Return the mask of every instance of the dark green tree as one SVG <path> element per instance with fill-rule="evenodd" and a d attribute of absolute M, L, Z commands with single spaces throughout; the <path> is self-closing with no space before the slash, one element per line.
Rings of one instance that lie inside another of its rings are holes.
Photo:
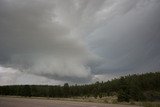
<path fill-rule="evenodd" d="M 69 90 L 70 92 L 69 88 L 69 84 L 67 83 L 65 83 L 63 87 L 64 97 L 69 97 L 69 93 L 70 95 Z"/>

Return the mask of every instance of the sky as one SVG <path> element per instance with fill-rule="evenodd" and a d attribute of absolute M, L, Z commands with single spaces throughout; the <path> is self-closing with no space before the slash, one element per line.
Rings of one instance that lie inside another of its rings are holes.
<path fill-rule="evenodd" d="M 154 72 L 160 70 L 160 0 L 0 0 L 0 85 L 29 84 L 42 84 L 55 85 L 67 83 L 72 84 L 84 84 L 93 83 L 97 81 L 105 81 L 125 75 L 139 73 Z"/>

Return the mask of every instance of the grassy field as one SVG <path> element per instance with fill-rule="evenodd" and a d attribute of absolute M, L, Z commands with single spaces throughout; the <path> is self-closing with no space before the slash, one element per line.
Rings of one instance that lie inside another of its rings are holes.
<path fill-rule="evenodd" d="M 49 99 L 43 98 L 37 98 L 39 99 L 34 98 L 30 97 L 32 98 L 20 97 L 15 98 L 9 97 L 0 97 L 0 107 L 140 107 L 142 106 L 130 105 L 114 104 L 99 103 L 85 102 L 68 101 L 56 100 Z"/>
<path fill-rule="evenodd" d="M 101 103 L 114 104 L 121 104 L 125 105 L 123 104 L 128 105 L 134 105 L 146 107 L 160 107 L 160 102 L 133 102 L 135 101 L 127 102 L 119 102 L 117 101 L 117 97 L 115 96 L 111 96 L 109 97 L 98 98 L 96 100 L 94 97 L 84 98 L 80 97 L 72 98 L 54 98 L 52 99 L 59 100 L 72 101 L 87 102 Z"/>
<path fill-rule="evenodd" d="M 67 98 L 50 98 L 52 99 L 59 100 L 72 101 L 86 102 L 90 102 L 101 103 L 105 103 L 114 104 L 119 103 L 117 101 L 117 97 L 115 96 L 111 96 L 109 97 L 98 98 L 90 97 L 86 97 L 88 98 L 83 97 L 79 97 Z"/>
<path fill-rule="evenodd" d="M 160 102 L 133 102 L 135 101 L 127 102 L 119 102 L 117 101 L 117 97 L 115 96 L 111 96 L 107 97 L 98 98 L 90 97 L 85 97 L 87 98 L 83 97 L 79 97 L 65 98 L 51 98 L 47 97 L 49 98 L 43 97 L 26 97 L 29 99 L 46 99 L 55 100 L 66 101 L 70 101 L 83 102 L 87 102 L 100 103 L 115 104 L 130 105 L 135 105 L 145 107 L 160 107 Z M 5 97 L 11 97 L 20 98 L 22 97 L 16 96 L 7 96 Z"/>

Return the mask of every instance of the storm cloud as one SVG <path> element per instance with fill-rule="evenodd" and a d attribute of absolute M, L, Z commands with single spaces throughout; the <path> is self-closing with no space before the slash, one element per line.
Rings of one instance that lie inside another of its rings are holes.
<path fill-rule="evenodd" d="M 0 75 L 1 85 L 6 84 L 63 84 L 64 82 L 77 83 L 87 83 L 111 79 L 120 75 L 138 73 L 157 71 L 160 69 L 160 11 L 160 0 L 120 0 L 122 1 L 114 0 L 44 0 L 0 0 Z"/>

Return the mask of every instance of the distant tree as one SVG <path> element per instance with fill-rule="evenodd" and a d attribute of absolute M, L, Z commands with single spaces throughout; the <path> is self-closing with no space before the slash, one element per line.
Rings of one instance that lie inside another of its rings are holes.
<path fill-rule="evenodd" d="M 31 97 L 31 89 L 29 85 L 20 85 L 18 88 L 18 95 L 20 95 L 26 97 Z"/>
<path fill-rule="evenodd" d="M 67 83 L 65 83 L 63 87 L 64 97 L 69 97 L 69 90 L 70 92 L 69 88 L 69 84 Z"/>
<path fill-rule="evenodd" d="M 130 97 L 129 90 L 129 84 L 127 84 L 127 82 L 124 77 L 121 77 L 119 81 L 119 85 L 120 89 L 118 93 L 118 101 L 121 101 L 119 102 L 124 101 L 129 102 Z"/>
<path fill-rule="evenodd" d="M 135 101 L 140 101 L 145 99 L 143 94 L 141 90 L 138 86 L 133 84 L 130 89 L 130 97 L 132 98 L 129 98 Z"/>
<path fill-rule="evenodd" d="M 29 85 L 25 85 L 24 87 L 23 85 L 23 91 L 24 93 L 22 94 L 26 97 L 31 97 L 31 89 Z"/>
<path fill-rule="evenodd" d="M 124 101 L 129 102 L 129 98 L 130 98 L 129 94 L 125 92 L 125 91 L 121 89 L 118 93 L 118 100 L 119 102 L 123 102 Z"/>
<path fill-rule="evenodd" d="M 94 98 L 97 98 L 98 96 L 98 90 L 96 86 L 93 90 L 93 94 Z"/>
<path fill-rule="evenodd" d="M 159 101 L 160 99 L 160 72 L 154 72 L 156 73 L 152 73 L 140 74 L 141 75 L 136 74 L 132 75 L 124 76 L 120 78 L 114 79 L 110 81 L 104 82 L 97 82 L 92 84 L 80 85 L 75 85 L 69 86 L 68 82 L 67 84 L 66 82 L 63 86 L 57 85 L 58 86 L 38 85 L 22 85 L 4 86 L 0 86 L 0 95 L 12 95 L 30 97 L 30 96 L 39 97 L 88 97 L 92 96 L 96 98 L 99 96 L 100 98 L 104 96 L 118 96 L 118 101 L 125 101 L 127 102 L 131 100 L 138 101 L 145 101 L 143 100 L 152 101 Z"/>

